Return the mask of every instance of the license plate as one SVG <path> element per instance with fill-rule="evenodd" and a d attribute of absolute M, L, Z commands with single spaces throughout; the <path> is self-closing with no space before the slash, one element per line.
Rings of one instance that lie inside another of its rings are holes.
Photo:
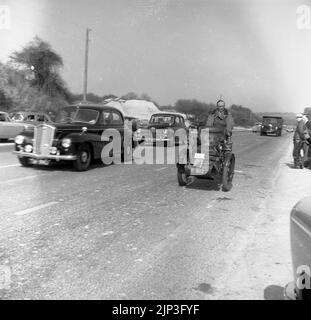
<path fill-rule="evenodd" d="M 195 153 L 194 158 L 193 166 L 198 168 L 202 168 L 203 166 L 203 165 L 205 158 L 205 154 L 201 153 Z"/>
<path fill-rule="evenodd" d="M 38 163 L 40 165 L 46 165 L 46 166 L 50 164 L 50 160 L 39 160 Z"/>

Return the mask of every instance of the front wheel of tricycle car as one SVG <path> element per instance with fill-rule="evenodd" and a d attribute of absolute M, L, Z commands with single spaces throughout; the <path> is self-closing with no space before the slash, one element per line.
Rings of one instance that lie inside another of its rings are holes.
<path fill-rule="evenodd" d="M 89 146 L 85 144 L 84 144 L 80 146 L 77 153 L 77 159 L 73 161 L 74 168 L 78 171 L 87 171 L 91 163 L 92 154 L 91 156 L 91 150 Z"/>
<path fill-rule="evenodd" d="M 222 182 L 222 190 L 226 192 L 231 190 L 232 186 L 232 182 L 234 174 L 235 161 L 235 157 L 234 154 L 228 154 L 226 157 L 225 162 L 224 169 L 223 167 Z"/>
<path fill-rule="evenodd" d="M 31 159 L 27 157 L 18 157 L 18 159 L 21 165 L 25 167 L 30 167 L 32 164 Z"/>
<path fill-rule="evenodd" d="M 180 168 L 178 168 L 177 171 L 177 178 L 179 186 L 184 186 L 188 184 L 189 180 L 188 176 L 186 175 L 185 171 Z"/>

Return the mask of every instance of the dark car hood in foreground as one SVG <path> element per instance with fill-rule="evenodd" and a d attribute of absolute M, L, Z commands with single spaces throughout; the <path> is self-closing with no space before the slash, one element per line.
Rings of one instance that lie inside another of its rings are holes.
<path fill-rule="evenodd" d="M 311 269 L 311 197 L 307 197 L 298 202 L 291 212 L 291 236 L 292 256 L 293 260 L 294 272 L 296 272 L 297 267 L 303 265 L 307 265 Z"/>

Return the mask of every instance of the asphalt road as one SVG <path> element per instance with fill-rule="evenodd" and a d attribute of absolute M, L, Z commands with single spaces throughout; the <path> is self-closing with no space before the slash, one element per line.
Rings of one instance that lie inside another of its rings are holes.
<path fill-rule="evenodd" d="M 0 266 L 8 266 L 11 271 L 11 287 L 0 290 L 0 298 L 5 299 L 212 299 L 220 295 L 230 274 L 232 265 L 245 245 L 245 236 L 254 226 L 270 192 L 279 161 L 291 142 L 292 135 L 286 133 L 281 137 L 263 137 L 250 132 L 235 132 L 233 139 L 236 158 L 236 171 L 233 188 L 229 193 L 222 192 L 216 184 L 207 180 L 197 180 L 187 187 L 178 187 L 175 165 L 118 165 L 104 166 L 98 163 L 86 172 L 75 172 L 69 165 L 39 166 L 25 169 L 19 165 L 10 145 L 0 145 Z"/>

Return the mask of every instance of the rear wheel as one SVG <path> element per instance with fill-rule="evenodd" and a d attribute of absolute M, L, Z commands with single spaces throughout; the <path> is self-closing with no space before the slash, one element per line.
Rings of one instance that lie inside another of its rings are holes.
<path fill-rule="evenodd" d="M 92 157 L 91 150 L 89 146 L 89 145 L 84 144 L 80 146 L 77 153 L 77 159 L 73 161 L 74 167 L 77 171 L 84 171 L 88 170 L 89 166 L 90 166 Z"/>
<path fill-rule="evenodd" d="M 234 174 L 235 162 L 235 158 L 234 154 L 228 154 L 226 157 L 225 164 L 223 169 L 222 180 L 222 190 L 226 192 L 231 190 L 232 186 L 232 182 Z"/>
<path fill-rule="evenodd" d="M 25 167 L 28 167 L 32 165 L 31 159 L 27 157 L 18 157 L 18 159 L 21 165 Z"/>

